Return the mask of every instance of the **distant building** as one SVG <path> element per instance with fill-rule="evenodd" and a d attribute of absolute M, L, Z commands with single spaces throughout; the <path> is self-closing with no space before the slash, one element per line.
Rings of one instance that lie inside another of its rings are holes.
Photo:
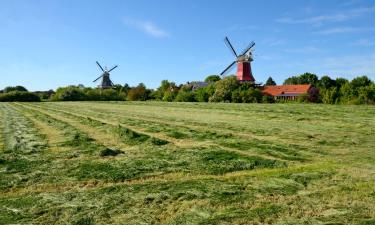
<path fill-rule="evenodd" d="M 200 88 L 203 88 L 208 86 L 209 84 L 209 82 L 203 82 L 196 81 L 192 82 L 188 82 L 187 85 L 194 91 Z"/>
<path fill-rule="evenodd" d="M 304 85 L 282 85 L 268 86 L 264 86 L 262 90 L 263 95 L 266 95 L 273 96 L 275 100 L 278 99 L 292 100 L 296 100 L 300 95 L 307 94 L 311 87 L 311 85 L 310 84 L 306 84 Z"/>

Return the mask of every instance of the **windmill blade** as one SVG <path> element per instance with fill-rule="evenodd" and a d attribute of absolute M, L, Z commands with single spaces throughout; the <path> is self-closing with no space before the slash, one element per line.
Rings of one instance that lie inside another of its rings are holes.
<path fill-rule="evenodd" d="M 235 65 L 236 61 L 235 61 L 229 65 L 220 75 L 223 75 L 230 71 L 233 67 Z"/>
<path fill-rule="evenodd" d="M 241 54 L 242 55 L 246 54 L 249 50 L 255 46 L 255 42 L 251 42 L 244 50 Z"/>
<path fill-rule="evenodd" d="M 119 66 L 117 65 L 115 66 L 111 69 L 107 72 L 110 72 Z"/>
<path fill-rule="evenodd" d="M 96 61 L 97 64 L 104 73 L 104 70 L 101 65 L 100 65 L 98 61 Z"/>
<path fill-rule="evenodd" d="M 93 81 L 94 82 L 95 82 L 101 78 L 101 76 L 102 78 L 104 74 L 98 77 L 98 78 Z"/>
<path fill-rule="evenodd" d="M 238 56 L 235 50 L 229 40 L 228 37 L 225 37 L 224 41 L 228 47 L 228 49 L 229 47 L 236 58 L 238 57 Z"/>
<path fill-rule="evenodd" d="M 112 86 L 115 86 L 113 82 L 110 80 Z"/>

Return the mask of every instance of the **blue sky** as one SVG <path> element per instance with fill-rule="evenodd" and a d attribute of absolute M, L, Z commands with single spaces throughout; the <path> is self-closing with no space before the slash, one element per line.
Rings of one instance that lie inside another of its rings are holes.
<path fill-rule="evenodd" d="M 220 73 L 234 59 L 222 40 L 227 34 L 237 50 L 241 50 L 252 40 L 256 42 L 255 51 L 255 60 L 252 65 L 255 78 L 259 82 L 264 82 L 270 75 L 279 83 L 289 76 L 308 72 L 335 77 L 339 76 L 350 79 L 358 75 L 366 75 L 375 81 L 375 2 L 362 0 L 327 0 L 253 1 L 245 0 L 241 1 L 187 0 L 182 1 L 166 0 L 151 1 L 137 0 L 132 1 L 120 0 L 1 0 L 0 5 L 0 89 L 9 85 L 23 85 L 32 90 L 45 90 L 73 84 L 83 84 L 87 86 L 96 86 L 92 82 L 100 73 L 95 61 L 109 67 L 118 64 L 118 69 L 114 70 L 111 76 L 114 83 L 136 85 L 141 82 L 152 88 L 157 87 L 162 79 L 166 79 L 180 83 L 196 80 L 203 80 L 207 75 Z"/>

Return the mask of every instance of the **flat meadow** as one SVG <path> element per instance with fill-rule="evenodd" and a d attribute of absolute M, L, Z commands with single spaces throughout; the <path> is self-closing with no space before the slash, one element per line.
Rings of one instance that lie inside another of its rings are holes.
<path fill-rule="evenodd" d="M 0 224 L 247 224 L 375 224 L 375 107 L 371 105 L 275 104 L 175 103 L 158 102 L 45 102 L 41 103 L 0 103 Z"/>

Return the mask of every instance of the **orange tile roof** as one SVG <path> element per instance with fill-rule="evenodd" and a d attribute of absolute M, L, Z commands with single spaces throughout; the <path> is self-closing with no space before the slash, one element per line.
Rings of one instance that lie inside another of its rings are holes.
<path fill-rule="evenodd" d="M 269 94 L 267 95 L 277 96 L 285 94 L 293 94 L 298 95 L 302 94 L 307 93 L 311 86 L 310 84 L 305 84 L 303 85 L 282 85 L 268 86 L 264 86 L 263 90 L 262 91 L 263 94 Z"/>

